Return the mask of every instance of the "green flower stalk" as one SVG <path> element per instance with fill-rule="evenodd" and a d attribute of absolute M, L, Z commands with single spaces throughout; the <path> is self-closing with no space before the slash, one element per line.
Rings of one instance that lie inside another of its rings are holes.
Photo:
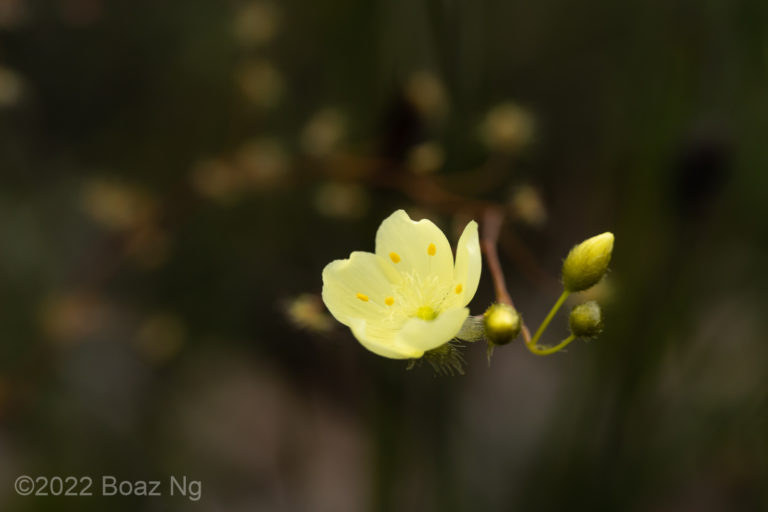
<path fill-rule="evenodd" d="M 538 345 L 539 340 L 551 321 L 562 305 L 571 293 L 583 291 L 597 284 L 606 273 L 611 259 L 614 242 L 614 236 L 610 231 L 605 233 L 592 237 L 573 247 L 563 263 L 562 276 L 564 290 L 531 339 L 525 343 L 527 347 L 532 353 L 539 355 L 548 355 L 559 351 L 578 337 L 594 337 L 602 331 L 602 318 L 599 305 L 595 302 L 591 301 L 576 307 L 571 313 L 570 321 L 571 335 L 555 346 L 547 347 Z"/>

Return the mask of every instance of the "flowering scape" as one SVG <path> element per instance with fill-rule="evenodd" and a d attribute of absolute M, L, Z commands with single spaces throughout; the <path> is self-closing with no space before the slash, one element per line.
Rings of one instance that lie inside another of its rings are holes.
<path fill-rule="evenodd" d="M 477 291 L 481 270 L 481 255 L 477 224 L 474 220 L 467 224 L 458 242 L 455 260 L 448 240 L 439 228 L 429 220 L 412 221 L 404 210 L 398 210 L 383 221 L 376 234 L 375 253 L 353 251 L 348 259 L 332 261 L 323 271 L 322 300 L 335 318 L 350 329 L 359 342 L 370 351 L 387 358 L 416 360 L 427 354 L 427 360 L 438 370 L 462 373 L 463 359 L 457 345 L 450 343 L 454 339 L 461 341 L 487 340 L 489 360 L 495 346 L 507 344 L 521 334 L 529 352 L 543 356 L 559 352 L 577 338 L 593 338 L 602 331 L 603 321 L 600 306 L 593 301 L 575 306 L 570 315 L 570 335 L 555 346 L 539 345 L 539 340 L 557 312 L 571 294 L 586 290 L 598 283 L 606 273 L 612 256 L 614 237 L 609 231 L 592 237 L 573 247 L 565 259 L 562 268 L 563 291 L 532 337 L 506 292 L 499 295 L 500 302 L 491 305 L 482 316 L 470 317 L 467 306 Z M 504 281 L 500 269 L 496 268 L 498 284 Z"/>

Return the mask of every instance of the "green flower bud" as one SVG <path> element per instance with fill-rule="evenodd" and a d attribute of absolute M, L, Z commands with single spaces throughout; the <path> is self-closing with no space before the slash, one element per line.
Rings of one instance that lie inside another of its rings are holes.
<path fill-rule="evenodd" d="M 611 259 L 614 242 L 614 234 L 607 232 L 588 239 L 572 248 L 564 262 L 562 270 L 562 279 L 565 290 L 569 292 L 576 292 L 585 290 L 598 283 L 606 272 Z"/>
<path fill-rule="evenodd" d="M 510 305 L 506 304 L 497 303 L 490 306 L 486 311 L 484 315 L 484 326 L 485 334 L 489 341 L 495 345 L 503 345 L 510 342 L 519 335 L 521 328 L 521 318 L 518 312 Z"/>
<path fill-rule="evenodd" d="M 570 314 L 569 323 L 572 334 L 577 337 L 596 337 L 602 330 L 603 326 L 601 309 L 598 303 L 594 301 L 589 301 L 573 308 Z"/>

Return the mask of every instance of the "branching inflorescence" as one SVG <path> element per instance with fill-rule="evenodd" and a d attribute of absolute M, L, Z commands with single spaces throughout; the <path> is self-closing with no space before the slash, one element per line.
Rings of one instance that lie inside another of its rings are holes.
<path fill-rule="evenodd" d="M 485 213 L 482 243 L 479 236 L 477 222 L 468 223 L 459 239 L 455 260 L 449 242 L 440 229 L 427 219 L 414 221 L 401 209 L 383 221 L 376 235 L 375 253 L 353 252 L 348 259 L 332 261 L 323 271 L 323 302 L 337 320 L 350 328 L 353 334 L 365 348 L 383 357 L 410 360 L 409 368 L 424 358 L 440 373 L 463 373 L 462 342 L 487 341 L 489 362 L 495 346 L 507 344 L 522 334 L 525 345 L 533 354 L 545 356 L 558 352 L 578 337 L 594 337 L 602 331 L 602 317 L 599 305 L 594 300 L 576 306 L 570 313 L 570 335 L 552 347 L 538 343 L 553 318 L 570 294 L 586 290 L 599 282 L 607 271 L 613 249 L 614 235 L 609 232 L 590 238 L 575 246 L 565 258 L 562 269 L 563 292 L 532 336 L 508 293 L 496 250 L 502 215 L 491 207 Z M 470 316 L 467 306 L 477 290 L 481 271 L 481 243 L 494 283 L 497 301 L 488 308 L 483 315 Z"/>

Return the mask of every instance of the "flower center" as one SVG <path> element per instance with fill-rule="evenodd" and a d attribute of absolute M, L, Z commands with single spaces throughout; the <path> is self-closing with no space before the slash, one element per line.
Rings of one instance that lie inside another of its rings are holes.
<path fill-rule="evenodd" d="M 432 307 L 428 306 L 422 306 L 417 309 L 416 315 L 417 317 L 427 321 L 431 321 L 435 319 L 438 315 L 438 313 L 434 311 Z"/>
<path fill-rule="evenodd" d="M 446 300 L 457 296 L 454 292 L 454 285 L 441 281 L 437 275 L 422 276 L 412 271 L 402 273 L 403 280 L 392 289 L 391 295 L 384 297 L 382 305 L 386 307 L 382 320 L 393 329 L 401 328 L 409 318 L 418 318 L 425 321 L 434 321 L 451 303 Z M 366 296 L 360 297 L 359 293 L 357 298 L 365 302 Z M 369 300 L 374 300 L 372 296 Z"/>

